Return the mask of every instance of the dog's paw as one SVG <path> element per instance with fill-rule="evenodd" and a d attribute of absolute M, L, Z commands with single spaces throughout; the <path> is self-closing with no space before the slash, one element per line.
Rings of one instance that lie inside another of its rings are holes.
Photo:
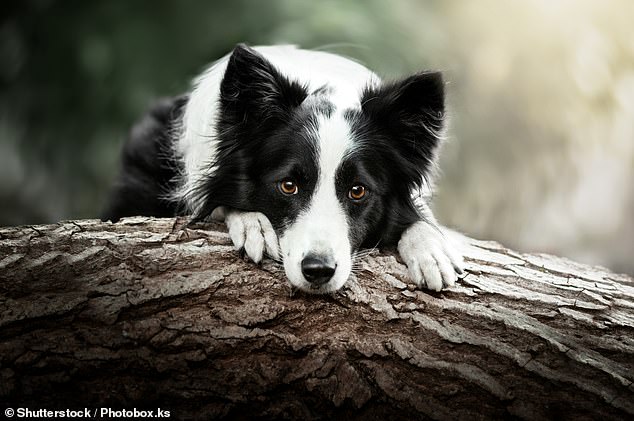
<path fill-rule="evenodd" d="M 266 216 L 258 212 L 243 212 L 232 210 L 225 213 L 225 222 L 228 228 L 229 235 L 237 251 L 243 249 L 247 256 L 256 263 L 260 263 L 265 252 L 274 260 L 279 260 L 280 256 L 278 238 L 270 222 Z"/>
<path fill-rule="evenodd" d="M 450 241 L 438 228 L 423 221 L 419 221 L 408 228 L 402 235 L 398 245 L 398 252 L 408 267 L 409 274 L 418 286 L 439 292 L 445 286 L 453 286 L 457 279 L 457 275 L 463 272 L 463 260 L 461 255 Z"/>

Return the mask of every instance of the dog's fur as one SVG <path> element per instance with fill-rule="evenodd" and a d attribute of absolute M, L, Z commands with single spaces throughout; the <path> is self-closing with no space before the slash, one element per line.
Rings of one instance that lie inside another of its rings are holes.
<path fill-rule="evenodd" d="M 396 245 L 416 284 L 435 290 L 454 284 L 463 260 L 444 236 L 427 205 L 431 176 L 444 123 L 444 85 L 440 73 L 422 72 L 396 82 L 383 83 L 374 73 L 357 63 L 337 55 L 282 46 L 252 48 L 239 44 L 230 55 L 220 59 L 199 77 L 190 95 L 161 102 L 136 126 L 124 148 L 122 171 L 103 219 L 117 220 L 128 215 L 168 216 L 189 213 L 194 221 L 210 217 L 225 220 L 236 249 L 243 249 L 252 260 L 259 263 L 265 253 L 283 263 L 290 284 L 303 290 L 320 293 L 335 291 L 345 284 L 351 273 L 355 252 L 365 248 Z"/>

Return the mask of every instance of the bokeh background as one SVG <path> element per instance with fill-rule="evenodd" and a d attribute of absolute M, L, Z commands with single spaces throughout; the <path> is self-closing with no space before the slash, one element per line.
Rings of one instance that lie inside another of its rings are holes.
<path fill-rule="evenodd" d="M 0 225 L 47 223 L 66 218 L 96 218 L 116 171 L 119 148 L 131 123 L 157 98 L 186 91 L 192 77 L 238 42 L 257 44 L 294 43 L 309 48 L 320 48 L 354 57 L 389 79 L 422 69 L 442 69 L 447 76 L 452 125 L 441 163 L 443 171 L 434 205 L 440 221 L 476 237 L 496 240 L 520 250 L 550 252 L 621 271 L 634 274 L 634 2 L 628 0 L 441 1 L 394 0 L 322 1 L 274 0 L 187 1 L 3 0 L 0 15 Z"/>

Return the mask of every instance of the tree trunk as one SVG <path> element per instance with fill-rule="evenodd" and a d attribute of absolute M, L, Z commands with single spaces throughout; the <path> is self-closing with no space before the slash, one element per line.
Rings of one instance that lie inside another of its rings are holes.
<path fill-rule="evenodd" d="M 519 254 L 492 242 L 464 239 L 468 274 L 454 288 L 438 293 L 416 290 L 406 277 L 406 269 L 392 252 L 372 252 L 342 291 L 324 297 L 292 292 L 281 267 L 268 259 L 260 266 L 245 261 L 233 249 L 223 224 L 185 227 L 182 219 L 128 218 L 117 224 L 89 220 L 0 229 L 0 408 L 67 409 L 113 410 L 168 410 L 172 419 L 197 418 L 327 419 L 345 417 L 357 419 L 477 419 L 481 418 L 570 419 L 631 419 L 634 414 L 634 282 L 629 277 L 552 256 Z"/>

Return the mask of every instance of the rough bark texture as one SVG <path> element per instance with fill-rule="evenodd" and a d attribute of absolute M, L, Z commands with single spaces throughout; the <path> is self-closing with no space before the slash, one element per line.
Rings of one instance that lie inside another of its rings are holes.
<path fill-rule="evenodd" d="M 170 410 L 172 418 L 325 418 L 402 419 L 555 418 L 632 419 L 634 412 L 634 284 L 631 278 L 546 255 L 518 254 L 495 243 L 466 239 L 467 275 L 456 287 L 438 294 L 414 289 L 394 254 L 374 252 L 365 258 L 345 290 L 330 296 L 292 294 L 280 266 L 267 260 L 260 267 L 245 261 L 233 250 L 223 225 L 209 225 L 183 229 L 183 220 L 133 218 L 114 224 L 90 220 L 0 229 L 0 408 L 160 408 Z"/>

